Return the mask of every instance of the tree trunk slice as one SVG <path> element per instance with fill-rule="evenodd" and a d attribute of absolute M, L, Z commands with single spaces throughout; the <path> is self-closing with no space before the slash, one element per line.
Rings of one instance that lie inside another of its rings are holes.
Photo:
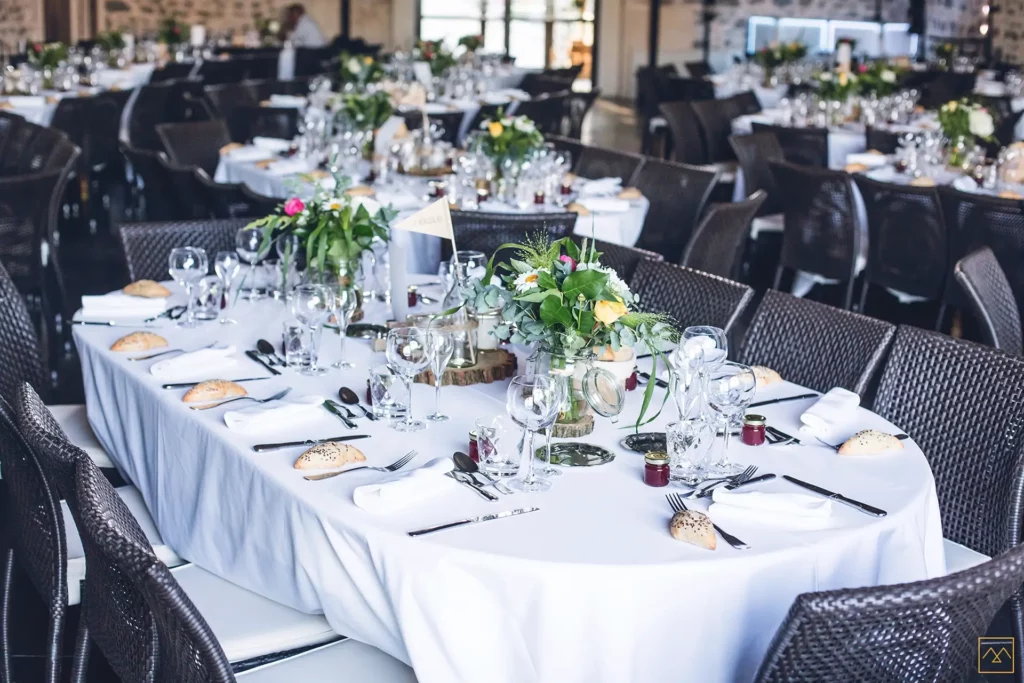
<path fill-rule="evenodd" d="M 573 423 L 556 423 L 553 427 L 552 437 L 556 438 L 578 438 L 591 434 L 594 428 L 594 417 L 590 414 L 585 414 Z"/>
<path fill-rule="evenodd" d="M 515 376 L 517 369 L 516 355 L 502 349 L 477 351 L 477 364 L 468 368 L 448 368 L 442 376 L 442 386 L 467 386 L 483 383 L 491 383 L 504 380 Z M 413 378 L 415 382 L 433 385 L 434 381 L 434 374 L 428 369 Z"/>

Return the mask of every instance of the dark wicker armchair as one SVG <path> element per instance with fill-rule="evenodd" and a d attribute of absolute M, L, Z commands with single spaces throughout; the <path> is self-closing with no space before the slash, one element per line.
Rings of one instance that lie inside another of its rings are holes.
<path fill-rule="evenodd" d="M 824 128 L 797 128 L 764 124 L 755 122 L 752 126 L 752 133 L 771 133 L 775 135 L 784 153 L 786 161 L 796 164 L 824 169 L 829 168 L 828 130 Z"/>
<path fill-rule="evenodd" d="M 650 260 L 640 260 L 630 285 L 632 292 L 639 296 L 640 305 L 645 311 L 666 314 L 679 330 L 696 325 L 710 325 L 729 330 L 753 296 L 753 290 L 742 284 L 665 262 Z"/>
<path fill-rule="evenodd" d="M 631 281 L 638 265 L 643 260 L 663 261 L 663 257 L 659 254 L 638 248 L 624 246 L 598 240 L 593 241 L 597 252 L 602 254 L 601 263 L 615 270 L 621 279 L 627 283 Z M 581 243 L 581 239 L 577 237 L 576 242 Z"/>
<path fill-rule="evenodd" d="M 682 258 L 681 264 L 700 271 L 735 280 L 741 279 L 745 248 L 752 223 L 766 197 L 764 191 L 758 191 L 748 198 L 737 202 L 714 204 L 697 227 Z"/>
<path fill-rule="evenodd" d="M 749 195 L 762 190 L 768 195 L 759 210 L 758 217 L 781 213 L 783 208 L 780 195 L 776 188 L 770 162 L 785 161 L 784 153 L 773 133 L 756 133 L 748 135 L 730 136 L 729 141 L 739 161 L 739 165 L 743 175 L 744 191 Z"/>
<path fill-rule="evenodd" d="M 993 251 L 986 246 L 958 260 L 954 268 L 955 277 L 965 293 L 975 317 L 981 324 L 987 344 L 1012 354 L 1022 354 L 1022 331 L 1018 305 L 1005 274 L 999 264 Z"/>
<path fill-rule="evenodd" d="M 642 166 L 633 183 L 651 203 L 640 235 L 636 243 L 637 247 L 662 254 L 666 261 L 678 264 L 718 179 L 718 173 L 706 169 L 650 159 Z"/>
<path fill-rule="evenodd" d="M 120 238 L 131 280 L 148 279 L 166 279 L 168 255 L 173 248 L 183 246 L 203 247 L 211 259 L 219 251 L 233 251 L 235 247 L 235 236 L 238 230 L 252 221 L 247 218 L 224 220 L 206 220 L 133 224 L 123 224 L 119 226 Z"/>
<path fill-rule="evenodd" d="M 220 159 L 220 149 L 231 142 L 230 132 L 222 120 L 211 120 L 198 122 L 160 124 L 156 128 L 168 157 L 175 165 L 197 167 L 210 175 L 214 174 Z"/>
<path fill-rule="evenodd" d="M 729 144 L 729 139 L 731 132 L 731 100 L 705 100 L 691 103 L 692 107 L 700 128 L 708 163 L 716 163 L 736 160 L 736 156 Z"/>
<path fill-rule="evenodd" d="M 579 154 L 579 159 L 576 165 L 576 172 L 580 177 L 588 179 L 596 179 L 608 177 L 621 178 L 624 186 L 632 183 L 638 171 L 644 162 L 644 158 L 638 155 L 587 145 L 584 145 Z"/>
<path fill-rule="evenodd" d="M 473 211 L 451 211 L 455 242 L 460 250 L 473 250 L 483 252 L 489 259 L 501 245 L 508 243 L 522 243 L 529 237 L 540 234 L 553 241 L 567 237 L 573 233 L 577 217 L 575 213 L 529 214 L 484 213 Z M 451 258 L 451 241 L 442 240 L 442 261 Z M 495 265 L 514 257 L 514 250 L 504 250 L 495 261 Z"/>
<path fill-rule="evenodd" d="M 706 164 L 707 158 L 699 124 L 690 102 L 682 101 L 672 101 L 660 104 L 657 109 L 665 119 L 671 135 L 672 154 L 671 160 L 681 163 L 695 165 Z"/>

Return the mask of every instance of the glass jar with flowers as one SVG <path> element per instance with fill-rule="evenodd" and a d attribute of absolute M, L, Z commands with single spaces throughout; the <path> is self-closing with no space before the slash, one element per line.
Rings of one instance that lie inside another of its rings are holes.
<path fill-rule="evenodd" d="M 370 55 L 352 55 L 347 52 L 342 52 L 340 56 L 340 79 L 343 84 L 350 85 L 356 88 L 364 88 L 368 85 L 380 82 L 384 76 L 384 69 L 378 60 Z"/>
<path fill-rule="evenodd" d="M 40 72 L 42 79 L 42 88 L 47 89 L 54 89 L 54 79 L 55 73 L 62 63 L 66 62 L 68 57 L 68 49 L 65 44 L 58 42 L 50 43 L 34 43 L 28 47 L 28 62 Z"/>
<path fill-rule="evenodd" d="M 495 196 L 506 196 L 510 187 L 514 185 L 522 164 L 544 146 L 544 139 L 532 120 L 524 116 L 513 117 L 504 115 L 500 109 L 495 115 L 480 124 L 481 132 L 475 139 L 476 150 L 489 160 L 493 168 L 496 187 L 491 190 Z"/>
<path fill-rule="evenodd" d="M 467 54 L 474 54 L 483 47 L 484 40 L 482 35 L 478 34 L 472 34 L 461 37 L 458 42 L 458 46 L 464 47 Z"/>
<path fill-rule="evenodd" d="M 353 129 L 371 134 L 363 154 L 372 158 L 377 133 L 382 125 L 390 118 L 394 111 L 391 97 L 386 91 L 378 90 L 374 92 L 352 92 L 342 96 L 338 115 L 344 118 Z"/>
<path fill-rule="evenodd" d="M 965 99 L 959 101 L 955 100 L 948 102 L 939 109 L 938 117 L 947 145 L 947 161 L 950 168 L 961 169 L 968 160 L 968 154 L 974 147 L 977 138 L 990 142 L 995 132 L 995 123 L 991 114 L 986 108 Z"/>

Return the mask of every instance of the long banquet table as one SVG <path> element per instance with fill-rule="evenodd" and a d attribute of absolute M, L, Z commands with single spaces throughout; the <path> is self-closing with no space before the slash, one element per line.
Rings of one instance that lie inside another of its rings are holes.
<path fill-rule="evenodd" d="M 181 403 L 182 390 L 163 390 L 146 363 L 132 363 L 108 348 L 127 329 L 76 326 L 74 332 L 82 363 L 90 424 L 124 475 L 138 486 L 165 541 L 186 559 L 258 593 L 305 612 L 322 612 L 338 632 L 369 643 L 412 665 L 423 683 L 565 681 L 696 681 L 706 683 L 750 680 L 795 597 L 802 592 L 917 580 L 945 573 L 941 527 L 933 479 L 922 452 L 910 440 L 900 455 L 846 458 L 816 446 L 732 447 L 735 460 L 758 465 L 761 473 L 791 474 L 888 510 L 888 517 L 874 518 L 838 504 L 825 531 L 791 531 L 732 521 L 725 527 L 752 547 L 741 552 L 721 543 L 714 553 L 673 540 L 666 529 L 672 513 L 663 496 L 672 489 L 651 489 L 641 482 L 642 457 L 618 446 L 638 410 L 642 392 L 633 392 L 618 426 L 602 419 L 586 441 L 612 449 L 616 458 L 608 465 L 562 472 L 549 493 L 505 496 L 490 504 L 468 489 L 456 488 L 447 497 L 400 512 L 373 515 L 353 505 L 352 489 L 386 476 L 371 469 L 314 483 L 291 467 L 301 448 L 254 454 L 252 444 L 332 436 L 347 432 L 329 413 L 302 424 L 271 425 L 257 433 L 232 433 L 221 419 L 227 407 L 196 413 Z M 420 452 L 409 468 L 465 448 L 475 419 L 504 414 L 505 383 L 443 389 L 442 408 L 452 419 L 410 436 L 390 430 L 384 423 L 359 420 L 359 432 L 371 437 L 355 443 L 375 466 L 388 464 L 413 447 Z M 262 376 L 266 372 L 240 354 L 260 337 L 277 340 L 287 312 L 279 301 L 238 304 L 235 325 L 207 324 L 193 331 L 162 324 L 171 348 L 193 349 L 214 342 L 237 344 L 239 363 L 231 378 Z M 358 367 L 312 378 L 285 371 L 280 377 L 247 385 L 252 395 L 262 397 L 293 386 L 293 396 L 334 395 L 342 384 L 363 392 L 368 366 L 385 361 L 363 342 L 349 340 L 347 355 Z M 411 538 L 406 531 L 461 518 L 536 504 L 538 513 Z M 760 408 L 778 428 L 792 433 L 807 402 L 788 402 Z M 433 388 L 416 384 L 413 404 L 418 418 L 433 408 Z M 859 408 L 848 430 L 895 427 Z M 796 394 L 799 388 L 785 383 L 758 392 L 758 399 Z M 326 362 L 338 359 L 337 338 L 326 333 L 321 347 Z M 369 303 L 366 319 L 380 322 L 388 315 L 382 303 Z M 766 491 L 798 491 L 780 478 L 757 487 Z M 675 411 L 668 407 L 650 430 L 662 430 Z M 437 287 L 422 286 L 421 291 L 438 296 Z"/>

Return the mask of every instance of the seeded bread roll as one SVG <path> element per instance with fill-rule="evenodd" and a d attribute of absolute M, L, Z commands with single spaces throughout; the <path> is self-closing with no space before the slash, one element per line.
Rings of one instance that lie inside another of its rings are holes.
<path fill-rule="evenodd" d="M 167 340 L 160 336 L 149 332 L 137 331 L 129 334 L 115 341 L 111 348 L 112 351 L 123 352 L 144 351 L 168 346 Z"/>
<path fill-rule="evenodd" d="M 758 387 L 766 386 L 775 383 L 783 381 L 783 380 L 779 373 L 773 369 L 765 366 L 752 366 L 752 369 L 755 375 L 756 383 Z"/>
<path fill-rule="evenodd" d="M 220 154 L 223 155 L 227 154 L 234 150 L 243 148 L 245 146 L 240 143 L 235 142 L 231 142 L 221 147 L 219 151 Z"/>
<path fill-rule="evenodd" d="M 839 455 L 871 455 L 883 453 L 903 451 L 904 447 L 901 441 L 894 436 L 883 432 L 869 429 L 857 433 L 841 445 Z"/>
<path fill-rule="evenodd" d="M 299 456 L 294 465 L 295 469 L 322 469 L 339 468 L 355 462 L 362 462 L 366 459 L 363 453 L 352 445 L 334 442 L 330 442 L 315 445 Z"/>
<path fill-rule="evenodd" d="M 590 211 L 586 207 L 579 203 L 575 202 L 571 202 L 567 207 L 568 211 L 574 212 L 581 216 L 586 216 L 590 215 Z"/>
<path fill-rule="evenodd" d="M 620 199 L 630 200 L 639 199 L 643 196 L 640 190 L 634 187 L 626 187 L 619 192 L 617 196 Z"/>
<path fill-rule="evenodd" d="M 230 398 L 246 396 L 247 392 L 245 388 L 239 384 L 226 380 L 209 380 L 197 384 L 187 391 L 181 401 L 188 403 L 205 403 Z"/>
<path fill-rule="evenodd" d="M 929 177 L 920 177 L 918 178 L 914 178 L 910 183 L 911 186 L 918 187 L 936 187 L 936 181 Z"/>
<path fill-rule="evenodd" d="M 140 280 L 125 286 L 122 290 L 124 294 L 146 298 L 161 298 L 168 297 L 172 294 L 164 285 L 152 280 Z"/>
<path fill-rule="evenodd" d="M 710 518 L 702 512 L 691 510 L 684 510 L 674 514 L 670 522 L 670 533 L 677 540 L 683 541 L 710 550 L 715 550 L 717 543 L 715 532 Z"/>

